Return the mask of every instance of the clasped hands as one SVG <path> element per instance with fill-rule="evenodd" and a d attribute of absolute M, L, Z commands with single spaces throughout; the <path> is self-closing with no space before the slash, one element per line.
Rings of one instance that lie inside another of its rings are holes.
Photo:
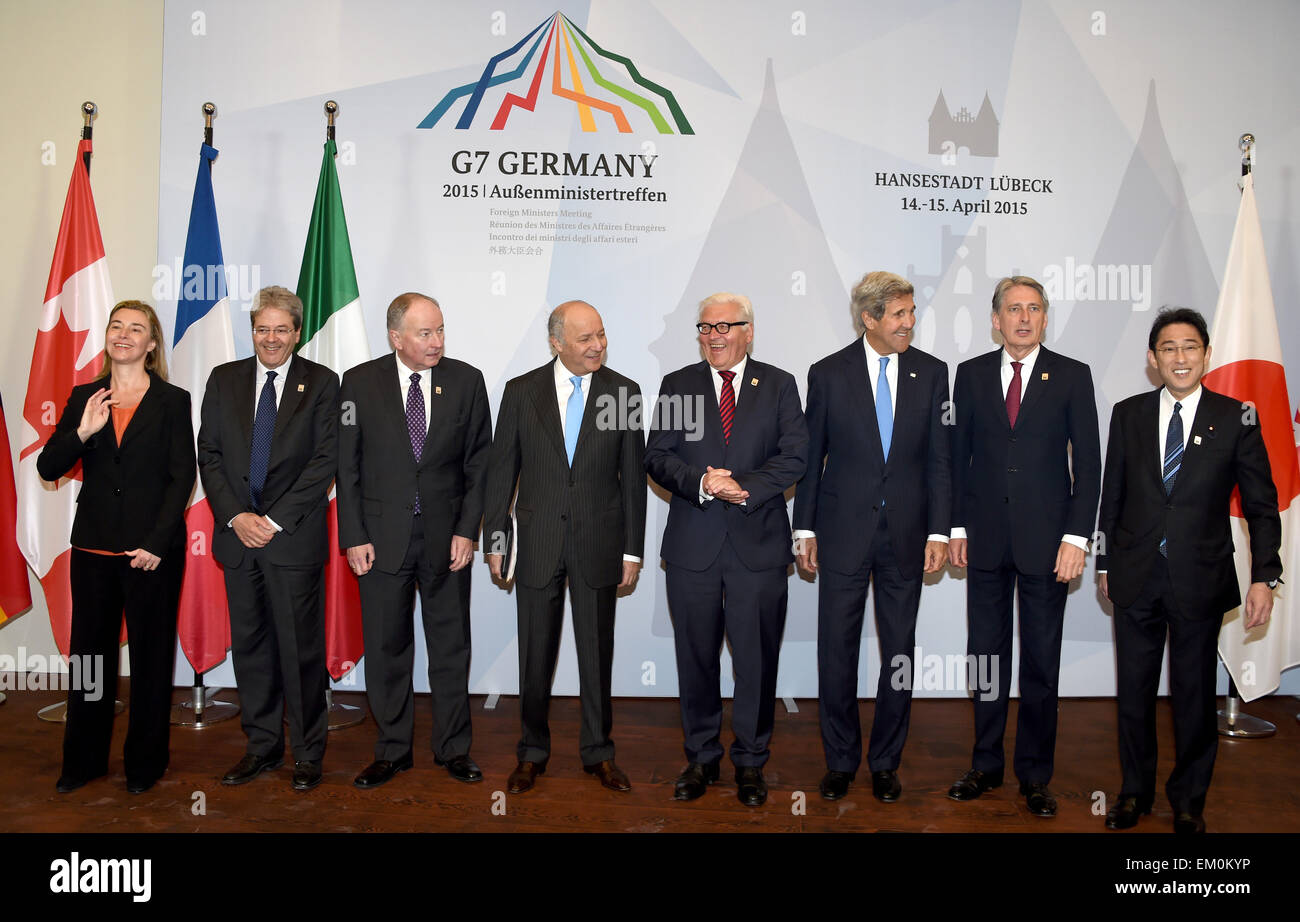
<path fill-rule="evenodd" d="M 735 504 L 743 503 L 749 497 L 749 492 L 743 489 L 732 476 L 732 471 L 708 466 L 702 482 L 702 488 L 706 495 Z"/>

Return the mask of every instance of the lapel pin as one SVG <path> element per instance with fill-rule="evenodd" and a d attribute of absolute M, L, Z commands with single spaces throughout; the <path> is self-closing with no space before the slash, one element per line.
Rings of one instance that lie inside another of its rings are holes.
<path fill-rule="evenodd" d="M 305 391 L 305 385 L 300 383 L 297 388 L 297 392 L 301 393 Z"/>
<path fill-rule="evenodd" d="M 1195 445 L 1200 445 L 1202 440 L 1200 435 L 1194 436 L 1193 441 Z"/>
<path fill-rule="evenodd" d="M 751 383 L 750 381 L 751 386 L 757 386 L 759 382 L 757 378 L 755 377 L 751 379 Z"/>
<path fill-rule="evenodd" d="M 441 386 L 435 386 L 435 394 L 440 395 L 442 394 L 442 390 Z"/>
<path fill-rule="evenodd" d="M 1044 371 L 1041 375 L 1041 380 L 1045 381 L 1049 380 L 1049 373 L 1045 372 Z"/>
<path fill-rule="evenodd" d="M 909 377 L 914 378 L 918 377 L 917 376 L 915 372 L 911 372 L 913 373 L 909 373 Z"/>

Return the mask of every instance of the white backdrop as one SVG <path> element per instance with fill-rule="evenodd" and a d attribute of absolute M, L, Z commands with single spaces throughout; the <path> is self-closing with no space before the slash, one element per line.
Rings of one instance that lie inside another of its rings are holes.
<path fill-rule="evenodd" d="M 197 13 L 191 4 L 167 3 L 164 34 L 158 264 L 170 267 L 182 255 L 205 100 L 217 103 L 214 180 L 225 255 L 247 296 L 260 284 L 296 285 L 324 135 L 323 101 L 337 99 L 340 178 L 372 351 L 385 348 L 383 309 L 396 293 L 413 289 L 437 296 L 446 316 L 448 353 L 483 370 L 495 412 L 505 380 L 548 360 L 543 319 L 557 302 L 581 297 L 602 311 L 610 341 L 608 363 L 654 395 L 663 374 L 695 360 L 694 303 L 719 288 L 747 293 L 756 307 L 755 356 L 791 371 L 804 387 L 808 365 L 852 339 L 847 288 L 872 268 L 902 272 L 918 285 L 917 345 L 955 364 L 992 347 L 988 300 L 995 279 L 1018 271 L 1044 280 L 1052 297 L 1047 344 L 1092 365 L 1104 440 L 1112 403 L 1149 386 L 1143 353 L 1152 311 L 1170 302 L 1212 313 L 1237 207 L 1238 135 L 1249 129 L 1261 140 L 1256 180 L 1287 363 L 1296 389 L 1300 243 L 1293 188 L 1300 146 L 1292 41 L 1300 31 L 1300 6 L 1259 3 L 1249 21 L 1213 3 L 1155 2 L 1103 12 L 1084 2 L 775 3 L 771 2 L 570 2 L 556 14 L 549 3 L 296 2 L 211 2 Z M 668 504 L 652 493 L 647 526 L 647 570 L 637 590 L 618 604 L 613 687 L 616 695 L 676 695 L 672 639 L 657 553 Z M 1114 694 L 1112 634 L 1091 561 L 1067 608 L 1060 689 L 1065 696 Z M 517 692 L 514 600 L 474 564 L 472 691 Z M 781 695 L 816 697 L 816 585 L 793 575 L 778 689 Z M 924 657 L 965 653 L 964 577 L 951 571 L 926 582 L 916 639 Z M 526 151 L 588 158 L 638 156 L 635 176 L 520 175 Z M 640 193 L 642 201 L 493 198 L 514 187 Z M 576 660 L 567 626 L 555 692 L 577 693 Z M 472 118 L 467 93 L 436 109 L 449 92 L 476 83 L 499 55 Z M 874 689 L 879 663 L 873 626 L 862 656 L 862 690 Z M 244 303 L 233 307 L 238 355 L 251 353 Z M 587 132 L 573 74 L 595 104 Z M 176 300 L 154 294 L 170 336 Z M 963 695 L 946 680 L 918 695 Z M 207 681 L 233 685 L 229 659 Z M 537 77 L 534 109 L 509 105 L 508 93 L 526 101 Z M 428 690 L 421 640 L 416 689 Z M 548 232 L 545 220 L 576 225 Z"/>

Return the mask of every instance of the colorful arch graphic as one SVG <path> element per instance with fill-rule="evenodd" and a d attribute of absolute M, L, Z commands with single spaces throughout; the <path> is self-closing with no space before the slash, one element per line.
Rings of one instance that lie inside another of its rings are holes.
<path fill-rule="evenodd" d="M 461 98 L 469 97 L 454 128 L 467 129 L 474 123 L 488 88 L 518 82 L 523 93 L 508 92 L 490 122 L 491 130 L 502 130 L 515 109 L 534 111 L 550 63 L 549 89 L 552 95 L 575 103 L 583 132 L 596 132 L 601 124 L 612 124 L 621 134 L 634 131 L 627 114 L 641 110 L 658 133 L 691 135 L 695 133 L 672 92 L 643 76 L 629 58 L 604 49 L 563 14 L 558 11 L 540 23 L 512 47 L 490 58 L 479 80 L 450 90 L 417 126 L 422 129 L 433 128 Z M 498 67 L 505 67 L 523 51 L 522 59 L 510 70 L 497 74 Z"/>

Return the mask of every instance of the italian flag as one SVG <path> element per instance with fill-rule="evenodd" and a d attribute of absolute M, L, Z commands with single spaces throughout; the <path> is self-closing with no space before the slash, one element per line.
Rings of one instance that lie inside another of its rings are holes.
<path fill-rule="evenodd" d="M 1279 688 L 1281 671 L 1300 663 L 1300 501 L 1300 471 L 1280 341 L 1252 175 L 1245 175 L 1239 213 L 1231 243 L 1211 335 L 1214 369 L 1203 378 L 1208 388 L 1255 406 L 1278 495 L 1281 524 L 1281 558 L 1286 582 L 1279 585 L 1269 623 L 1244 633 L 1241 609 L 1227 613 L 1219 638 L 1219 652 L 1244 701 L 1252 701 Z M 1250 583 L 1250 541 L 1238 494 L 1234 492 L 1231 510 L 1236 569 L 1242 586 Z"/>
<path fill-rule="evenodd" d="M 340 374 L 371 358 L 366 337 L 357 282 L 335 162 L 337 150 L 334 139 L 326 142 L 297 290 L 305 310 L 298 354 L 328 367 Z M 337 501 L 332 494 L 328 516 L 330 554 L 325 573 L 327 667 L 332 679 L 339 680 L 354 668 L 364 652 L 358 583 L 338 548 Z"/>
<path fill-rule="evenodd" d="M 61 654 L 68 655 L 70 642 L 71 598 L 69 578 L 70 536 L 81 480 L 80 462 L 55 484 L 42 480 L 36 469 L 36 456 L 52 434 L 73 387 L 94 380 L 99 371 L 108 316 L 114 303 L 106 258 L 89 179 L 90 139 L 80 140 L 58 233 L 34 347 L 24 408 L 17 480 L 17 537 L 19 548 L 41 583 L 49 612 L 54 641 Z"/>

